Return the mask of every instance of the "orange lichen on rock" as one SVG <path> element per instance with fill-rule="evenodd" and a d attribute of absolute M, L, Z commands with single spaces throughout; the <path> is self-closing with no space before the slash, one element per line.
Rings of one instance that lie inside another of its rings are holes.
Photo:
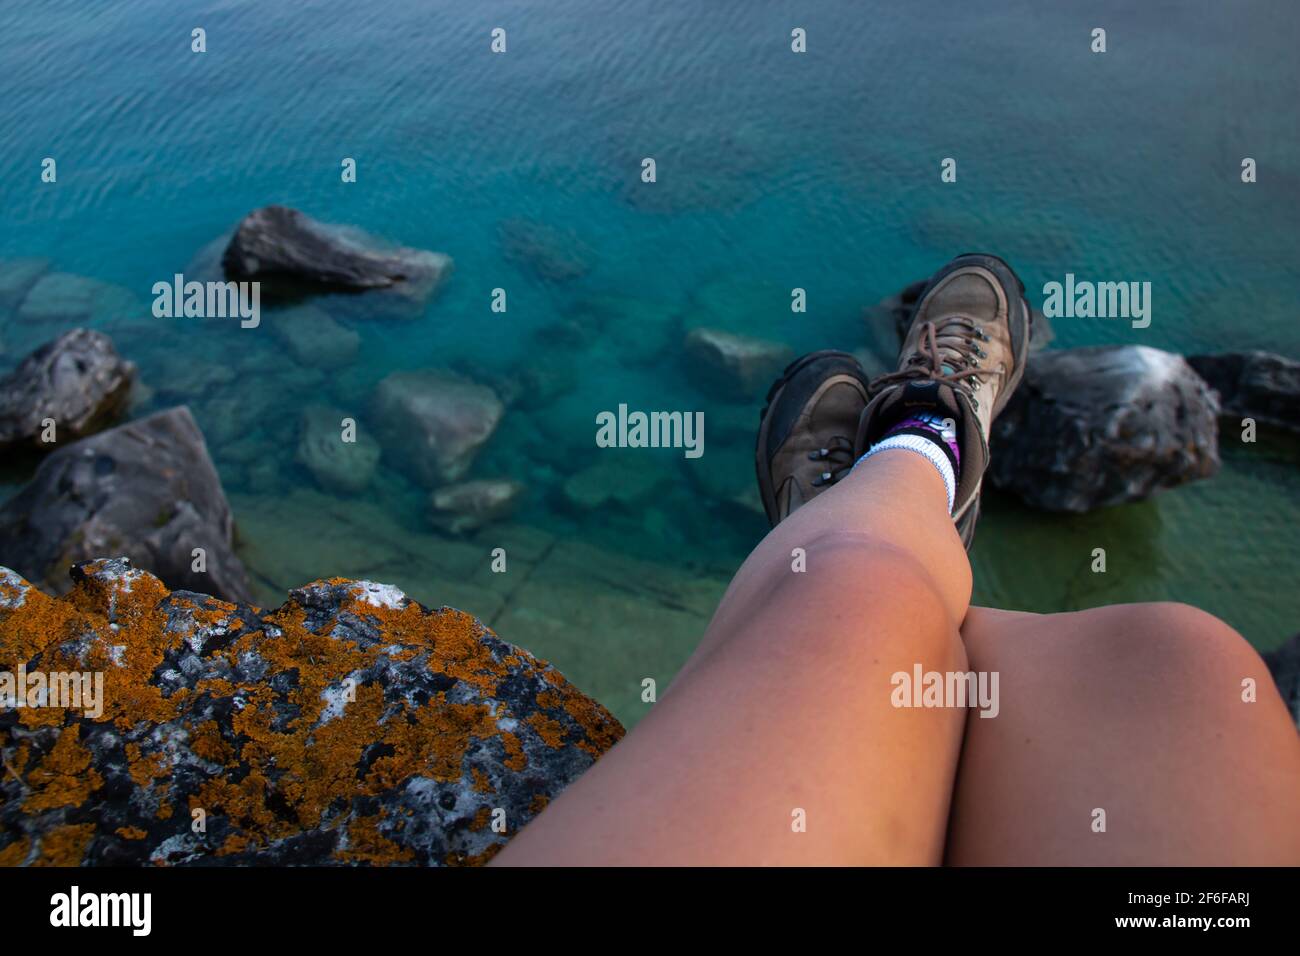
<path fill-rule="evenodd" d="M 181 864 L 210 858 L 239 863 L 476 864 L 487 860 L 579 772 L 623 735 L 617 721 L 545 663 L 502 641 L 474 617 L 451 609 L 429 611 L 388 586 L 335 578 L 297 588 L 283 606 L 267 613 L 192 594 L 172 594 L 156 579 L 117 559 L 77 566 L 71 593 L 56 601 L 0 568 L 0 664 L 102 670 L 105 690 L 101 715 L 43 707 L 0 713 L 0 797 L 22 809 L 18 823 L 0 821 L 0 863 L 44 862 Z M 498 805 L 508 815 L 510 833 L 497 833 L 487 824 Z"/>

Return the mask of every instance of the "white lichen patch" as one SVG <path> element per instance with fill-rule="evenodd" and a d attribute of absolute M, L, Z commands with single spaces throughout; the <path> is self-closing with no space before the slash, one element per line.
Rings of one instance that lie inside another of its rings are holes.
<path fill-rule="evenodd" d="M 8 568 L 0 567 L 0 608 L 13 609 L 23 606 L 30 586 L 20 575 Z"/>
<path fill-rule="evenodd" d="M 352 584 L 351 593 L 358 599 L 372 606 L 397 610 L 409 603 L 406 595 L 399 589 L 391 585 L 367 581 L 357 581 Z"/>
<path fill-rule="evenodd" d="M 321 726 L 335 719 L 343 716 L 347 704 L 355 700 L 356 687 L 362 675 L 360 671 L 354 671 L 336 685 L 332 684 L 321 691 L 320 698 L 325 703 L 316 725 Z"/>

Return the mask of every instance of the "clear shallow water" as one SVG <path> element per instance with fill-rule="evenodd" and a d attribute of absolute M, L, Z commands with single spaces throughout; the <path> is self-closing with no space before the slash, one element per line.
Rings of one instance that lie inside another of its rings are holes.
<path fill-rule="evenodd" d="M 783 340 L 796 349 L 870 346 L 861 310 L 967 249 L 986 248 L 1010 259 L 1032 291 L 1063 275 L 1153 282 L 1151 328 L 1105 320 L 1057 320 L 1057 344 L 1140 343 L 1184 352 L 1263 348 L 1298 356 L 1300 140 L 1296 118 L 1298 7 L 1280 2 L 1045 5 L 1011 1 L 983 11 L 940 2 L 651 2 L 228 2 L 191 4 L 138 0 L 106 6 L 59 1 L 0 7 L 0 82 L 5 132 L 0 167 L 0 256 L 49 255 L 57 266 L 148 294 L 251 209 L 274 201 L 456 259 L 455 276 L 419 321 L 353 321 L 364 342 L 358 364 L 330 375 L 291 367 L 271 334 L 169 319 L 114 326 L 114 338 L 152 385 L 234 371 L 234 377 L 189 397 L 231 496 L 256 503 L 285 499 L 311 479 L 293 462 L 292 423 L 310 401 L 362 407 L 374 383 L 394 369 L 466 363 L 500 375 L 524 360 L 543 362 L 572 387 L 546 406 L 513 408 L 473 473 L 519 477 L 531 487 L 517 520 L 555 534 L 725 578 L 766 530 L 762 517 L 720 500 L 750 485 L 754 406 L 723 405 L 687 382 L 678 353 L 683 324 L 710 324 Z M 1176 598 L 1207 606 L 1266 648 L 1300 627 L 1297 451 L 1293 443 L 1267 434 L 1257 449 L 1227 449 L 1221 477 L 1135 505 L 1074 519 L 1037 514 L 993 495 L 974 550 L 977 601 L 1046 611 L 1125 599 Z M 706 456 L 693 466 L 674 452 L 640 453 L 633 467 L 660 471 L 663 483 L 647 501 L 583 512 L 563 500 L 565 475 L 596 462 L 593 415 L 623 402 L 634 408 L 706 411 Z M 548 282 L 502 254 L 500 224 L 517 217 L 549 224 L 580 241 L 591 270 L 570 282 Z M 533 646 L 588 683 L 621 687 L 638 677 L 591 632 L 584 653 Z M 386 471 L 373 494 L 419 550 L 433 548 L 421 491 Z M 615 332 L 570 345 L 545 332 L 595 297 L 620 315 Z M 288 510 L 279 534 L 298 532 L 303 570 L 314 568 L 310 510 Z M 647 663 L 669 671 L 690 647 L 682 636 Z M 660 181 L 648 189 L 637 182 L 641 157 L 656 157 Z M 1243 187 L 1238 164 L 1248 154 L 1260 162 L 1260 182 Z M 808 29 L 810 54 L 789 53 L 790 27 Z M 487 311 L 491 288 L 509 289 L 508 316 Z M 508 29 L 510 53 L 488 54 L 489 30 Z M 1088 32 L 1106 26 L 1110 53 L 1089 54 Z M 58 185 L 39 184 L 39 161 L 58 158 Z M 789 313 L 789 288 L 808 289 L 808 314 Z M 941 185 L 937 164 L 956 156 L 959 184 Z M 14 345 L 32 334 L 4 317 L 0 338 Z M 1086 571 L 1095 546 L 1108 548 L 1107 576 Z M 188 52 L 192 27 L 208 30 L 208 54 Z M 339 183 L 342 157 L 358 159 L 359 182 Z M 546 636 L 505 633 L 525 646 Z"/>

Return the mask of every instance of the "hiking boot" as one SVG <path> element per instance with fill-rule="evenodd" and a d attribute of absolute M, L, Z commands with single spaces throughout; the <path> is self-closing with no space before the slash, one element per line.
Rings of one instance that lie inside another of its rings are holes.
<path fill-rule="evenodd" d="M 988 442 L 991 426 L 1023 377 L 1031 334 L 1032 317 L 1022 283 L 1008 264 L 994 255 L 962 254 L 950 262 L 932 277 L 915 306 L 896 371 L 880 376 L 870 384 L 870 401 L 857 428 L 854 449 L 855 458 L 865 453 L 894 424 L 913 414 L 928 413 L 954 420 L 961 460 L 952 514 L 963 543 L 969 550 L 978 516 L 981 485 L 988 462 Z"/>
<path fill-rule="evenodd" d="M 862 412 L 868 402 L 868 380 L 858 361 L 847 353 L 827 350 L 812 353 L 793 362 L 770 389 L 761 416 L 756 451 L 756 470 L 761 496 L 772 527 L 840 479 L 855 464 L 854 438 Z"/>

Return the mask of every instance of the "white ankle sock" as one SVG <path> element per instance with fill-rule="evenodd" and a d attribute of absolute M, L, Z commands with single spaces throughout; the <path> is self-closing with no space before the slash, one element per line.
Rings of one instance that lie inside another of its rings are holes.
<path fill-rule="evenodd" d="M 955 503 L 956 477 L 952 464 L 946 455 L 936 446 L 935 442 L 919 435 L 909 434 L 889 436 L 874 445 L 854 464 L 855 468 L 870 457 L 880 452 L 893 449 L 900 449 L 914 452 L 922 456 L 936 468 L 944 482 L 947 494 L 948 511 L 951 515 Z"/>

